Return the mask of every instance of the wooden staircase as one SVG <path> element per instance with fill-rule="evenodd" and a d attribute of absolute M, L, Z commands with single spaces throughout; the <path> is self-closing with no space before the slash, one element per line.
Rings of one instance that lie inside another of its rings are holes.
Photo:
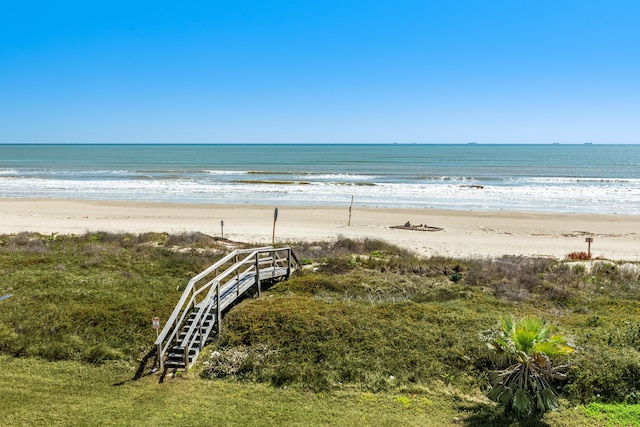
<path fill-rule="evenodd" d="M 190 280 L 173 312 L 156 340 L 158 367 L 162 369 L 167 368 L 179 368 L 188 369 L 194 364 L 201 350 L 213 332 L 220 333 L 222 316 L 223 311 L 239 300 L 243 295 L 254 293 L 260 296 L 263 282 L 282 280 L 289 277 L 297 260 L 290 247 L 281 248 L 266 247 L 257 249 L 235 250 Z"/>

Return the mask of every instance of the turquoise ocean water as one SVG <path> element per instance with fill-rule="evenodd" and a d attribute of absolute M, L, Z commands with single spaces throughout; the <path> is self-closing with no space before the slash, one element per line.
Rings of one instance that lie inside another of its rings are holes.
<path fill-rule="evenodd" d="M 355 206 L 430 208 L 473 210 L 511 210 L 640 214 L 640 145 L 488 145 L 484 144 L 440 145 L 400 144 L 308 145 L 64 145 L 45 144 L 41 145 L 0 145 L 0 198 L 52 198 L 243 204 L 348 206 L 353 195 Z"/>

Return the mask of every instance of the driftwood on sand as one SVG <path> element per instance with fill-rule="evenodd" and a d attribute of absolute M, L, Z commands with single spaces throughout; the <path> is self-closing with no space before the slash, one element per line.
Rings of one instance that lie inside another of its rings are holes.
<path fill-rule="evenodd" d="M 400 229 L 418 231 L 428 231 L 432 232 L 441 231 L 444 229 L 440 227 L 437 227 L 420 224 L 418 225 L 412 224 L 408 221 L 403 225 L 393 226 L 389 227 L 395 229 Z"/>

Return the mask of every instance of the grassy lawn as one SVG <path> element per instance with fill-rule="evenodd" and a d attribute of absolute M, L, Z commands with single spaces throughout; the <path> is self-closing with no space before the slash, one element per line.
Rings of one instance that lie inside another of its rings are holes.
<path fill-rule="evenodd" d="M 4 372 L 0 379 L 3 396 L 0 405 L 3 426 L 70 426 L 190 426 L 225 425 L 249 426 L 280 425 L 301 426 L 316 425 L 339 426 L 366 425 L 388 426 L 511 425 L 520 425 L 506 417 L 480 395 L 472 396 L 460 394 L 455 388 L 423 389 L 416 393 L 337 391 L 329 393 L 312 393 L 293 389 L 277 388 L 263 384 L 201 379 L 193 372 L 158 383 L 158 376 L 149 376 L 133 382 L 133 367 L 121 362 L 111 362 L 98 366 L 72 361 L 48 362 L 33 358 L 15 358 L 0 356 Z M 638 425 L 632 423 L 638 407 L 626 407 L 624 413 L 615 405 L 599 405 L 592 408 L 567 409 L 547 415 L 544 421 L 530 425 Z M 617 424 L 615 420 L 624 420 L 626 424 Z"/>
<path fill-rule="evenodd" d="M 20 359 L 4 356 L 0 359 L 5 373 L 0 378 L 0 387 L 4 390 L 0 408 L 3 426 L 42 425 L 133 425 L 140 426 L 269 425 L 408 425 L 435 426 L 450 425 L 458 413 L 455 401 L 449 401 L 437 394 L 379 394 L 355 392 L 312 393 L 261 384 L 203 380 L 192 374 L 171 379 L 160 384 L 156 375 L 132 382 L 133 370 L 122 363 L 108 363 L 98 366 L 72 361 L 47 362 L 33 358 Z"/>

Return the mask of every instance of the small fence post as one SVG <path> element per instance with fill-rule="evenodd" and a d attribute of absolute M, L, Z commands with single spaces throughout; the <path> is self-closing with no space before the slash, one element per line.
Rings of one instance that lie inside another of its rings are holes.
<path fill-rule="evenodd" d="M 158 341 L 159 335 L 159 330 L 160 326 L 159 319 L 158 317 L 153 317 L 152 320 L 152 327 L 155 329 L 156 333 L 156 341 Z M 161 355 L 162 344 L 158 344 L 157 347 L 157 358 L 159 365 L 159 369 L 162 369 L 162 353 Z"/>

